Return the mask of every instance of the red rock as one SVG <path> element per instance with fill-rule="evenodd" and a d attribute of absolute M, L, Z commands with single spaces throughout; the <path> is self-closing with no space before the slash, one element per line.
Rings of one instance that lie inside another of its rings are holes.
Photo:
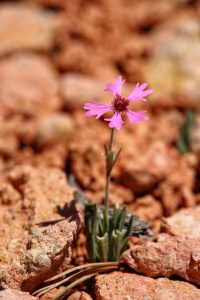
<path fill-rule="evenodd" d="M 0 138 L 0 153 L 4 158 L 6 157 L 8 158 L 15 154 L 19 147 L 20 142 L 18 136 L 18 128 L 20 128 L 21 127 L 23 123 L 21 119 L 18 116 L 10 118 L 4 118 L 2 115 L 0 118 L 0 133 L 1 131 Z M 1 103 L 0 106 L 1 108 Z"/>
<path fill-rule="evenodd" d="M 108 102 L 112 101 L 112 96 L 108 93 L 104 91 L 107 82 L 104 77 L 104 79 L 99 79 L 98 77 L 82 75 L 78 73 L 68 73 L 62 77 L 60 85 L 61 94 L 63 97 L 64 102 L 64 106 L 69 110 L 82 109 L 85 103 L 93 99 L 103 102 Z M 128 93 L 131 88 L 127 83 L 123 87 L 123 93 Z M 114 80 L 116 76 L 110 76 L 109 81 Z"/>
<path fill-rule="evenodd" d="M 124 128 L 123 132 L 120 132 L 119 147 L 123 147 L 123 151 L 119 159 L 118 166 L 118 170 L 117 174 L 120 180 L 125 187 L 130 188 L 133 192 L 138 193 L 150 192 L 161 183 L 168 181 L 173 169 L 177 169 L 177 162 L 180 156 L 175 149 L 170 146 L 177 139 L 178 133 L 178 127 L 177 123 L 180 118 L 180 114 L 174 111 L 173 111 L 163 113 L 162 111 L 155 115 L 149 115 L 149 120 L 140 124 L 140 126 L 132 126 L 131 124 L 127 124 Z M 158 122 L 161 126 L 157 126 Z M 148 142 L 148 148 L 146 146 Z M 179 195 L 180 203 L 181 201 L 180 197 Z M 171 205 L 170 201 L 168 205 Z"/>
<path fill-rule="evenodd" d="M 86 194 L 93 202 L 97 203 L 101 203 L 103 199 L 104 195 L 105 179 L 104 174 L 105 170 L 104 159 L 104 146 L 107 142 L 109 135 L 109 131 L 108 126 L 99 122 L 95 123 L 97 120 L 90 118 L 85 118 L 81 112 L 76 115 L 76 120 L 77 126 L 70 143 L 69 152 L 70 160 L 71 162 L 72 172 L 80 185 L 84 190 Z M 111 185 L 111 191 L 110 196 L 112 204 L 117 201 L 119 203 L 129 203 L 135 198 L 131 190 L 113 182 Z M 98 135 L 98 139 L 96 138 Z"/>
<path fill-rule="evenodd" d="M 200 293 L 199 289 L 192 285 L 188 283 L 180 281 L 174 281 L 164 278 L 154 279 L 147 277 L 134 274 L 118 272 L 113 272 L 113 273 L 102 275 L 98 275 L 96 278 L 95 288 L 96 300 L 136 300 L 166 300 L 172 299 L 175 300 L 189 300 L 187 299 L 198 300 L 200 297 Z"/>
<path fill-rule="evenodd" d="M 69 73 L 65 75 L 64 75 L 61 81 L 60 86 L 62 97 L 63 95 L 64 103 L 65 107 L 70 110 L 78 109 L 82 109 L 84 104 L 89 101 L 93 99 L 97 100 L 98 101 L 109 101 L 110 97 L 109 93 L 106 93 L 104 90 L 106 82 L 105 80 L 100 80 L 91 76 L 79 75 L 81 74 L 75 73 Z"/>
<path fill-rule="evenodd" d="M 111 191 L 111 196 L 114 201 L 129 203 L 133 202 L 136 197 L 135 194 L 146 193 L 152 194 L 155 199 L 159 199 L 162 206 L 158 215 L 162 210 L 165 215 L 172 215 L 179 207 L 193 207 L 196 203 L 196 199 L 193 193 L 196 180 L 196 169 L 198 161 L 193 153 L 182 156 L 175 148 L 171 146 L 177 140 L 178 130 L 177 120 L 182 116 L 178 113 L 172 111 L 167 113 L 161 112 L 154 116 L 149 115 L 149 122 L 144 122 L 138 126 L 132 126 L 132 124 L 126 124 L 120 133 L 118 140 L 116 137 L 114 148 L 123 150 L 115 167 L 112 174 Z M 109 137 L 109 131 L 107 125 L 100 121 L 90 118 L 83 118 L 82 112 L 75 114 L 77 129 L 70 145 L 70 154 L 72 171 L 79 183 L 86 193 L 94 202 L 98 203 L 102 201 L 105 183 L 104 174 L 104 156 L 103 148 Z M 158 127 L 158 123 L 163 125 Z M 137 209 L 139 211 L 139 201 Z M 120 193 L 116 190 L 121 189 Z M 98 141 L 95 137 L 98 136 Z M 146 146 L 148 140 L 148 147 Z"/>
<path fill-rule="evenodd" d="M 30 295 L 29 293 L 23 292 L 16 290 L 8 288 L 9 289 L 6 289 L 2 291 L 0 291 L 0 299 L 3 300 L 36 300 L 37 298 Z"/>
<path fill-rule="evenodd" d="M 18 165 L 24 164 L 36 167 L 53 167 L 58 168 L 64 170 L 66 165 L 66 161 L 68 160 L 68 150 L 65 144 L 61 143 L 50 146 L 44 149 L 40 149 L 40 151 L 41 152 L 35 153 L 32 148 L 28 147 L 24 147 L 22 151 L 19 151 L 14 154 L 10 159 L 6 161 L 6 165 L 4 161 L 4 169 L 10 169 Z"/>
<path fill-rule="evenodd" d="M 116 77 L 119 71 L 124 73 L 128 81 L 139 81 L 143 77 L 147 59 L 146 55 L 150 54 L 149 48 L 154 46 L 151 40 L 151 29 L 162 22 L 184 5 L 180 0 L 173 1 L 157 0 L 150 4 L 147 0 L 135 2 L 130 2 L 126 5 L 121 1 L 110 0 L 109 2 L 98 2 L 92 3 L 88 2 L 84 3 L 84 8 L 80 10 L 80 1 L 75 1 L 71 2 L 67 1 L 65 5 L 66 18 L 65 33 L 60 40 L 60 45 L 59 49 L 54 56 L 55 62 L 59 69 L 72 72 L 78 72 L 82 74 L 94 75 L 104 80 Z M 46 3 L 55 3 L 56 0 L 36 0 Z M 146 28 L 148 34 L 143 34 Z M 77 23 L 77 14 L 79 18 Z"/>
<path fill-rule="evenodd" d="M 74 129 L 74 121 L 72 117 L 68 114 L 64 114 L 59 113 L 42 118 L 41 118 L 36 127 L 35 134 L 35 138 L 34 140 L 37 145 L 41 147 L 48 147 L 49 145 L 53 145 L 59 142 L 69 141 L 68 140 L 69 138 Z"/>
<path fill-rule="evenodd" d="M 72 244 L 81 226 L 81 216 L 75 202 L 73 202 L 74 197 L 72 188 L 67 185 L 64 173 L 57 169 L 43 168 L 37 169 L 30 166 L 18 166 L 0 177 L 0 196 L 1 208 L 0 215 L 2 222 L 0 233 L 0 244 L 4 246 L 0 248 L 1 263 L 0 274 L 1 285 L 4 287 L 10 287 L 27 291 L 31 291 L 39 285 L 46 278 L 54 274 L 65 259 L 66 266 L 70 261 Z M 72 213 L 74 219 L 69 219 Z"/>
<path fill-rule="evenodd" d="M 47 58 L 39 55 L 27 54 L 17 54 L 1 61 L 0 64 L 0 106 L 3 114 L 22 114 L 26 116 L 34 116 L 37 114 L 45 112 L 51 112 L 56 110 L 60 107 L 60 103 L 58 93 L 58 83 L 56 74 L 52 66 Z"/>
<path fill-rule="evenodd" d="M 187 209 L 182 209 L 180 210 L 172 216 L 168 218 L 163 218 L 162 220 L 161 227 L 162 231 L 171 235 L 176 236 L 181 236 L 191 238 L 200 238 L 200 206 L 196 206 L 198 207 Z"/>
<path fill-rule="evenodd" d="M 92 299 L 89 294 L 88 294 L 84 292 L 78 292 L 80 291 L 76 292 L 70 295 L 67 299 L 68 300 L 92 300 Z"/>
<path fill-rule="evenodd" d="M 111 62 L 107 61 L 105 57 L 96 53 L 95 54 L 91 45 L 85 44 L 83 42 L 78 40 L 74 41 L 70 40 L 70 43 L 66 44 L 67 45 L 62 45 L 61 51 L 57 52 L 54 56 L 54 60 L 55 64 L 59 70 L 64 71 L 89 75 L 89 76 L 93 75 L 103 80 L 116 77 L 117 73 L 114 67 Z M 88 61 L 88 55 L 90 58 Z M 73 60 L 70 58 L 73 57 Z"/>
<path fill-rule="evenodd" d="M 52 300 L 57 296 L 58 296 L 59 293 L 63 291 L 65 287 L 63 286 L 59 286 L 61 287 L 51 289 L 51 290 L 47 292 L 39 298 L 42 300 Z"/>
<path fill-rule="evenodd" d="M 48 5 L 47 6 L 49 5 L 53 7 L 60 7 L 64 8 L 66 5 L 66 1 L 64 0 L 29 0 L 27 1 L 35 4 L 36 3 L 44 5 Z"/>
<path fill-rule="evenodd" d="M 0 38 L 1 42 L 0 49 L 0 55 L 12 52 L 18 50 L 30 49 L 33 50 L 47 50 L 52 48 L 55 36 L 56 26 L 56 16 L 52 13 L 46 12 L 35 7 L 17 3 L 18 4 L 1 4 L 0 9 Z M 14 27 L 13 24 L 13 20 L 15 20 Z"/>
<path fill-rule="evenodd" d="M 121 260 L 129 265 L 134 270 L 148 276 L 152 277 L 163 276 L 168 278 L 173 275 L 177 275 L 189 281 L 194 282 L 198 284 L 200 283 L 200 275 L 199 268 L 200 258 L 199 254 L 200 248 L 200 239 L 195 238 L 191 238 L 171 237 L 167 235 L 160 235 L 158 242 L 150 242 L 150 241 L 145 244 L 132 247 L 128 250 L 122 255 Z"/>
<path fill-rule="evenodd" d="M 92 300 L 91 296 L 87 293 L 83 292 L 81 292 L 80 300 Z"/>
<path fill-rule="evenodd" d="M 128 155 L 122 160 L 120 165 L 121 173 L 121 179 L 123 184 L 131 189 L 136 192 L 142 192 L 151 190 L 154 186 L 156 182 L 161 181 L 167 177 L 174 163 L 173 158 L 173 153 L 170 153 L 168 148 L 166 144 L 162 141 L 153 141 L 141 156 L 142 149 L 136 160 L 132 157 L 131 161 L 130 158 Z M 128 160 L 128 156 L 129 158 L 129 163 Z"/>
<path fill-rule="evenodd" d="M 183 156 L 177 155 L 179 154 L 174 155 L 172 167 L 171 168 L 166 179 L 159 183 L 157 187 L 154 192 L 155 197 L 159 197 L 163 205 L 165 211 L 165 215 L 169 216 L 173 214 L 178 208 L 183 207 L 194 207 L 196 203 L 195 197 L 193 193 L 193 189 L 195 184 L 196 170 L 197 160 L 193 153 L 189 153 Z"/>
<path fill-rule="evenodd" d="M 157 93 L 152 96 L 152 98 L 157 98 L 155 102 L 152 100 L 150 105 L 156 105 L 164 107 L 179 107 L 187 109 L 192 109 L 199 110 L 200 106 L 198 101 L 199 97 L 199 70 L 197 66 L 199 63 L 199 51 L 197 46 L 199 37 L 198 20 L 198 15 L 191 10 L 184 10 L 182 13 L 176 14 L 169 18 L 167 22 L 157 30 L 153 39 L 154 45 L 153 54 L 149 62 L 149 65 L 146 71 L 147 79 L 151 86 L 157 88 Z M 158 70 L 164 75 L 160 76 Z"/>
<path fill-rule="evenodd" d="M 147 195 L 142 197 L 136 198 L 137 199 L 133 202 L 128 203 L 127 206 L 128 210 L 132 212 L 135 215 L 139 216 L 141 219 L 149 222 L 152 229 L 154 233 L 159 233 L 160 231 L 160 218 L 163 216 L 164 212 L 162 205 L 162 203 L 157 200 L 151 195 Z M 133 237 L 132 236 L 131 241 L 134 245 L 135 243 L 135 238 Z"/>
<path fill-rule="evenodd" d="M 138 216 L 143 220 L 150 221 L 154 221 L 161 218 L 163 215 L 163 211 L 161 203 L 156 200 L 155 198 L 150 195 L 145 196 L 140 198 L 137 198 L 136 202 L 134 202 L 130 207 L 129 205 L 129 209 L 131 209 L 132 213 Z"/>

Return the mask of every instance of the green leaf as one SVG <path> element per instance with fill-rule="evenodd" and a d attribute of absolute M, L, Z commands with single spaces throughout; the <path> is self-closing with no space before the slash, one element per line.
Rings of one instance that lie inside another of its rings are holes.
<path fill-rule="evenodd" d="M 107 155 L 106 163 L 107 173 L 108 174 L 110 174 L 112 170 L 114 163 L 116 155 L 114 151 L 112 150 L 110 150 Z"/>
<path fill-rule="evenodd" d="M 180 128 L 179 133 L 179 137 L 176 143 L 177 147 L 182 155 L 190 151 L 191 149 L 191 137 L 190 139 L 191 134 L 191 130 L 195 123 L 196 113 L 193 111 L 187 111 L 186 114 L 186 119 L 185 121 Z"/>
<path fill-rule="evenodd" d="M 129 238 L 130 236 L 131 238 L 134 224 L 134 218 L 132 215 L 131 218 L 130 218 L 126 233 L 125 234 L 123 238 L 123 240 L 121 246 L 120 252 L 122 253 L 125 249 L 126 250 Z"/>
<path fill-rule="evenodd" d="M 97 206 L 96 204 L 86 203 L 85 206 L 85 221 L 87 240 L 87 245 L 89 256 L 91 261 L 97 261 L 98 255 L 98 246 L 96 241 L 96 237 L 98 233 L 98 229 L 99 227 L 98 225 L 99 221 L 99 217 L 97 213 Z"/>
<path fill-rule="evenodd" d="M 122 209 L 120 215 L 118 219 L 117 228 L 119 231 L 122 231 L 123 227 L 124 229 L 126 214 L 126 207 L 122 207 L 124 208 Z"/>
<path fill-rule="evenodd" d="M 117 230 L 113 231 L 112 230 L 111 237 L 111 243 L 110 252 L 109 256 L 111 261 L 118 261 L 121 253 L 121 250 L 123 238 L 123 233 L 121 231 Z"/>
<path fill-rule="evenodd" d="M 97 206 L 95 203 L 93 211 L 93 227 L 92 234 L 96 236 L 97 232 L 97 225 L 98 219 L 97 210 Z"/>
<path fill-rule="evenodd" d="M 130 237 L 132 234 L 134 223 L 134 216 L 132 215 L 129 221 L 129 222 L 125 236 L 128 237 Z"/>
<path fill-rule="evenodd" d="M 105 233 L 105 229 L 104 220 L 105 222 L 104 218 L 102 219 L 99 218 L 98 227 L 98 234 L 96 235 L 103 236 Z"/>
<path fill-rule="evenodd" d="M 115 203 L 114 206 L 113 217 L 111 221 L 111 230 L 115 230 L 117 225 L 118 220 L 120 215 L 121 210 L 118 205 L 118 203 Z"/>
<path fill-rule="evenodd" d="M 110 150 L 109 152 L 105 152 L 107 153 L 106 164 L 107 174 L 110 174 L 120 154 L 122 149 L 121 149 L 117 152 L 116 152 L 112 150 Z"/>
<path fill-rule="evenodd" d="M 115 164 L 122 150 L 122 149 L 121 147 L 115 156 L 114 163 Z"/>
<path fill-rule="evenodd" d="M 106 229 L 104 214 L 105 210 L 102 207 L 102 211 L 99 215 L 98 211 L 101 210 L 96 204 L 88 203 L 85 206 L 85 222 L 87 238 L 87 245 L 89 257 L 92 262 L 103 261 L 118 261 L 121 254 L 127 247 L 128 240 L 137 226 L 136 217 L 127 212 L 125 207 L 119 208 L 117 202 L 114 206 L 113 211 L 110 207 L 109 229 Z"/>
<path fill-rule="evenodd" d="M 97 241 L 99 252 L 100 260 L 104 262 L 108 261 L 108 257 L 109 245 L 109 240 L 108 233 L 105 233 L 104 236 L 100 237 L 101 236 L 97 236 Z"/>
<path fill-rule="evenodd" d="M 92 207 L 90 203 L 85 203 L 85 220 L 86 232 L 89 232 L 87 233 L 92 234 L 92 215 L 93 205 Z"/>

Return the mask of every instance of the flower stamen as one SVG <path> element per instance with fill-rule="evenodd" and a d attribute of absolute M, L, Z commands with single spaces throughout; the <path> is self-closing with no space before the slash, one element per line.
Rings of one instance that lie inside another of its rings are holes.
<path fill-rule="evenodd" d="M 113 109 L 117 112 L 122 112 L 126 111 L 127 108 L 129 104 L 129 100 L 126 99 L 121 97 L 120 95 L 116 95 L 116 96 L 113 102 Z"/>

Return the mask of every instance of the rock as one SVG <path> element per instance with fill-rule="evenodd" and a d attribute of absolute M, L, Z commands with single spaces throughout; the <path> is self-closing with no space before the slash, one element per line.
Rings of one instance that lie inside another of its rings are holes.
<path fill-rule="evenodd" d="M 39 298 L 42 300 L 52 300 L 56 298 L 56 296 L 57 298 L 59 294 L 64 291 L 65 287 L 61 285 L 60 287 L 56 288 L 54 288 L 44 294 Z"/>
<path fill-rule="evenodd" d="M 163 215 L 163 209 L 161 203 L 154 198 L 153 196 L 149 195 L 139 198 L 137 198 L 136 202 L 135 202 L 128 208 L 131 208 L 131 212 L 136 215 L 140 217 L 142 220 L 149 221 L 154 221 L 161 218 Z"/>
<path fill-rule="evenodd" d="M 24 147 L 21 151 L 16 152 L 11 158 L 4 163 L 4 169 L 10 169 L 18 165 L 24 164 L 36 167 L 49 167 L 58 168 L 64 170 L 66 166 L 66 163 L 68 159 L 68 150 L 65 144 L 63 143 L 59 143 L 43 149 L 39 149 L 40 151 L 36 153 L 34 152 L 32 148 L 28 147 Z"/>
<path fill-rule="evenodd" d="M 32 234 L 32 237 L 29 242 L 30 247 L 26 253 L 24 258 L 24 262 L 27 267 L 28 274 L 26 275 L 27 279 L 23 281 L 22 285 L 22 289 L 27 291 L 32 291 L 44 280 L 48 277 L 52 275 L 61 265 L 64 260 L 65 260 L 66 265 L 70 263 L 71 255 L 72 255 L 71 248 L 77 233 L 78 226 L 78 216 L 75 211 L 71 211 L 71 213 L 76 220 L 77 221 L 66 221 L 68 220 L 60 221 L 54 225 L 49 225 L 47 229 L 40 233 L 36 235 Z"/>
<path fill-rule="evenodd" d="M 104 161 L 104 146 L 107 142 L 109 137 L 109 131 L 108 127 L 92 118 L 85 118 L 81 112 L 75 115 L 76 129 L 73 134 L 71 138 L 69 149 L 69 153 L 71 164 L 72 169 L 71 170 L 77 181 L 79 185 L 83 188 L 86 195 L 90 199 L 96 203 L 102 203 L 103 197 L 104 197 L 105 179 L 104 174 L 105 170 Z M 120 185 L 112 181 L 110 187 L 111 191 L 110 195 L 111 203 L 115 203 L 116 201 L 120 204 L 125 203 L 129 203 L 135 198 L 131 190 Z M 96 138 L 98 135 L 98 139 Z"/>
<path fill-rule="evenodd" d="M 48 5 L 57 8 L 55 7 L 63 8 L 67 5 L 66 4 L 65 0 L 28 0 L 28 2 L 35 3 L 33 4 L 38 3 L 43 5 L 47 5 L 48 7 Z"/>
<path fill-rule="evenodd" d="M 37 126 L 35 134 L 35 142 L 38 146 L 43 147 L 55 144 L 59 142 L 63 142 L 68 140 L 70 135 L 73 131 L 74 127 L 74 121 L 72 117 L 70 115 L 66 114 L 56 113 L 58 114 L 49 115 L 49 116 L 45 118 L 45 117 L 40 120 Z"/>
<path fill-rule="evenodd" d="M 127 155 L 120 163 L 121 174 L 120 178 L 124 186 L 129 188 L 138 193 L 146 191 L 147 192 L 153 188 L 156 183 L 165 179 L 168 175 L 174 163 L 173 158 L 173 152 L 171 153 L 167 145 L 162 141 L 153 141 L 144 152 L 143 155 L 139 154 L 136 160 L 132 159 Z"/>
<path fill-rule="evenodd" d="M 96 76 L 104 80 L 116 77 L 119 72 L 123 73 L 129 82 L 138 81 L 144 76 L 144 70 L 152 46 L 152 33 L 157 25 L 161 23 L 179 10 L 185 4 L 183 0 L 170 1 L 162 0 L 155 0 L 152 4 L 147 0 L 134 2 L 130 2 L 126 5 L 121 1 L 110 0 L 109 2 L 96 2 L 92 4 L 89 2 L 85 2 L 84 9 L 80 9 L 80 5 L 79 1 L 67 2 L 65 4 L 66 16 L 65 14 L 66 23 L 63 38 L 60 38 L 60 48 L 55 52 L 54 59 L 56 64 L 61 71 L 74 72 Z M 35 0 L 44 3 L 55 3 L 57 0 Z M 77 13 L 80 17 L 77 23 Z"/>
<path fill-rule="evenodd" d="M 30 295 L 29 293 L 23 292 L 16 290 L 8 288 L 9 289 L 6 289 L 2 291 L 0 291 L 0 299 L 3 300 L 36 300 L 37 298 Z"/>
<path fill-rule="evenodd" d="M 172 216 L 168 218 L 164 218 L 162 219 L 161 228 L 162 231 L 171 235 L 176 236 L 180 236 L 190 238 L 200 238 L 200 206 L 196 206 L 198 207 L 187 209 L 182 209 L 180 210 Z"/>
<path fill-rule="evenodd" d="M 136 198 L 137 199 L 133 202 L 128 203 L 127 207 L 129 211 L 131 211 L 134 215 L 139 216 L 141 220 L 148 221 L 150 224 L 150 226 L 154 233 L 159 233 L 160 231 L 160 219 L 163 215 L 164 214 L 164 210 L 161 202 L 157 200 L 151 195 L 147 195 L 142 197 Z M 129 240 L 135 244 L 135 236 L 133 239 L 133 237 Z"/>
<path fill-rule="evenodd" d="M 86 42 L 87 43 L 83 43 L 83 41 L 75 40 L 70 39 L 70 43 L 61 46 L 61 51 L 55 53 L 54 57 L 54 61 L 57 68 L 63 72 L 70 72 L 74 73 L 85 74 L 89 76 L 94 76 L 103 80 L 107 79 L 108 80 L 111 78 L 115 79 L 117 77 L 118 73 L 115 68 L 110 61 L 107 61 L 106 56 L 97 54 L 93 50 L 94 48 Z M 66 41 L 66 37 L 62 40 Z M 73 57 L 73 60 L 70 58 Z M 88 56 L 90 59 L 88 60 Z"/>
<path fill-rule="evenodd" d="M 87 293 L 83 292 L 81 292 L 81 295 L 79 300 L 92 300 L 91 296 Z"/>
<path fill-rule="evenodd" d="M 27 54 L 17 54 L 0 61 L 0 105 L 2 113 L 7 115 L 10 114 L 21 114 L 29 117 L 44 112 L 51 112 L 57 110 L 60 106 L 58 91 L 58 87 L 57 76 L 48 59 L 41 55 Z"/>
<path fill-rule="evenodd" d="M 0 55 L 9 53 L 18 50 L 48 50 L 52 48 L 55 36 L 56 26 L 57 21 L 55 14 L 41 10 L 33 6 L 22 4 L 16 4 L 1 4 L 0 9 L 0 38 L 1 42 L 0 49 Z M 13 20 L 15 20 L 15 24 L 13 27 Z"/>
<path fill-rule="evenodd" d="M 163 205 L 166 217 L 175 213 L 178 208 L 183 207 L 194 207 L 196 204 L 196 199 L 193 190 L 195 185 L 196 171 L 196 167 L 198 162 L 197 159 L 193 153 L 189 153 L 184 155 L 175 154 L 173 158 L 173 164 L 171 165 L 171 169 L 167 176 L 164 180 L 160 182 L 154 191 L 155 197 L 160 199 Z"/>
<path fill-rule="evenodd" d="M 76 179 L 81 185 L 85 189 L 92 186 L 92 190 L 99 191 L 100 187 L 104 187 L 105 184 L 104 179 L 104 167 L 103 146 L 106 142 L 108 138 L 108 130 L 104 125 L 99 122 L 95 124 L 93 118 L 85 118 L 82 114 L 78 113 L 76 117 L 77 124 L 76 131 L 73 136 L 70 145 L 70 155 L 71 159 L 72 171 Z M 94 126 L 96 127 L 94 131 Z M 98 135 L 98 141 L 96 137 L 97 137 Z"/>
<path fill-rule="evenodd" d="M 107 93 L 104 92 L 105 84 L 106 83 L 97 79 L 94 79 L 94 77 L 90 76 L 81 75 L 77 73 L 69 73 L 65 75 L 64 75 L 61 81 L 60 87 L 61 93 L 62 97 L 63 95 L 64 103 L 65 107 L 70 110 L 79 109 L 83 109 L 83 105 L 87 102 L 93 99 L 101 101 L 106 98 L 108 99 Z"/>
<path fill-rule="evenodd" d="M 96 300 L 136 300 L 167 300 L 171 299 L 176 300 L 189 300 L 187 299 L 198 300 L 200 297 L 200 293 L 199 289 L 192 285 L 188 283 L 180 281 L 174 281 L 164 278 L 154 279 L 134 274 L 118 272 L 111 272 L 113 273 L 102 275 L 98 275 L 96 278 L 95 288 Z"/>
<path fill-rule="evenodd" d="M 21 120 L 18 116 L 10 118 L 5 118 L 7 117 L 0 116 L 0 133 L 1 131 L 0 138 L 0 154 L 5 157 L 8 158 L 16 154 L 17 151 L 20 143 L 18 135 L 18 129 L 23 124 Z M 1 108 L 1 103 L 0 106 Z"/>
<path fill-rule="evenodd" d="M 0 244 L 5 246 L 0 248 L 0 279 L 2 288 L 9 287 L 31 292 L 44 280 L 48 277 L 54 274 L 56 270 L 60 267 L 64 260 L 66 265 L 70 263 L 72 245 L 81 227 L 82 218 L 74 198 L 74 190 L 67 185 L 65 176 L 63 172 L 54 168 L 34 168 L 30 166 L 21 166 L 16 167 L 0 176 L 0 197 L 1 207 L 0 216 L 2 223 L 0 234 Z"/>
<path fill-rule="evenodd" d="M 196 169 L 198 162 L 196 156 L 192 153 L 182 156 L 173 145 L 177 139 L 179 126 L 177 124 L 181 118 L 181 114 L 173 110 L 169 112 L 160 112 L 154 116 L 149 113 L 149 120 L 140 124 L 140 126 L 132 126 L 132 124 L 126 124 L 118 139 L 116 137 L 114 147 L 116 150 L 122 148 L 123 150 L 115 167 L 112 174 L 111 189 L 112 202 L 127 203 L 132 204 L 137 195 L 150 194 L 156 199 L 159 199 L 162 205 L 161 209 L 166 216 L 171 215 L 180 207 L 192 207 L 196 205 L 196 198 L 193 192 L 196 180 Z M 99 121 L 94 118 L 84 118 L 83 112 L 73 114 L 78 128 L 74 133 L 70 145 L 69 153 L 71 161 L 72 171 L 78 182 L 90 199 L 97 203 L 102 202 L 105 183 L 104 174 L 104 154 L 103 149 L 109 138 L 109 127 L 103 122 Z M 139 201 L 136 209 L 139 210 Z M 98 141 L 95 137 L 98 136 Z"/>
<path fill-rule="evenodd" d="M 76 292 L 72 294 L 66 299 L 69 300 L 92 300 L 92 299 L 89 294 L 88 294 L 84 292 Z"/>
<path fill-rule="evenodd" d="M 110 188 L 110 201 L 111 205 L 112 205 L 117 202 L 120 206 L 121 205 L 129 203 L 132 203 L 135 198 L 131 190 L 120 185 L 119 184 L 111 183 Z M 96 191 L 92 189 L 92 191 L 85 191 L 85 193 L 88 198 L 89 199 L 93 199 L 94 202 L 98 204 L 102 204 L 102 199 L 104 198 L 104 194 L 105 192 L 103 187 L 103 180 L 100 182 L 102 185 L 98 185 L 98 182 L 97 185 L 97 189 L 100 189 Z"/>
<path fill-rule="evenodd" d="M 160 235 L 158 242 L 147 242 L 146 244 L 135 246 L 124 252 L 121 258 L 121 261 L 126 263 L 133 269 L 137 272 L 139 272 L 147 276 L 156 277 L 161 276 L 169 278 L 173 275 L 177 275 L 182 278 L 189 281 L 194 282 L 198 284 L 200 283 L 200 275 L 199 268 L 200 258 L 199 254 L 200 248 L 200 239 L 194 238 L 172 237 L 165 235 Z"/>
<path fill-rule="evenodd" d="M 78 291 L 70 295 L 67 299 L 68 300 L 80 300 L 81 294 L 82 293 Z"/>
<path fill-rule="evenodd" d="M 67 73 L 62 79 L 60 85 L 61 94 L 63 97 L 64 105 L 68 110 L 83 109 L 84 104 L 89 101 L 94 99 L 98 101 L 108 102 L 112 101 L 112 96 L 108 93 L 104 91 L 106 83 L 105 79 L 99 79 L 93 76 L 89 76 L 83 75 L 76 73 Z M 128 93 L 131 88 L 127 83 L 123 87 L 123 93 Z M 115 80 L 116 77 L 113 76 L 109 78 L 109 81 Z"/>
<path fill-rule="evenodd" d="M 57 289 L 55 288 L 44 294 L 40 299 L 43 300 L 52 300 L 58 297 L 61 292 L 62 294 L 62 290 L 63 292 L 65 288 L 64 286 L 61 286 Z M 71 295 L 66 298 L 66 300 L 92 300 L 92 299 L 88 293 L 81 291 L 76 291 L 71 294 Z"/>
<path fill-rule="evenodd" d="M 3 116 L 0 117 L 0 170 L 9 169 L 20 164 L 28 164 L 34 166 L 56 167 L 64 169 L 67 163 L 68 157 L 70 137 L 73 132 L 75 123 L 72 117 L 67 114 L 56 113 L 44 115 L 38 118 L 34 118 L 29 121 L 21 116 L 17 115 L 9 117 Z"/>
<path fill-rule="evenodd" d="M 175 107 L 194 108 L 198 111 L 200 107 L 199 104 L 199 80 L 200 76 L 199 67 L 200 56 L 199 33 L 198 16 L 190 11 L 184 11 L 184 12 L 174 16 L 168 20 L 168 22 L 157 31 L 155 33 L 153 56 L 150 60 L 146 73 L 147 80 L 156 91 L 156 95 L 151 96 L 157 101 L 151 101 L 151 105 L 155 106 L 156 105 L 166 107 Z M 163 76 L 160 76 L 161 72 Z M 160 100 L 161 97 L 163 101 Z"/>

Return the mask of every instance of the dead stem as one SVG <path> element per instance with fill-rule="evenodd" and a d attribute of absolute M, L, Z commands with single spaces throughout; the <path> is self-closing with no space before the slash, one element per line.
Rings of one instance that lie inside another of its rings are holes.
<path fill-rule="evenodd" d="M 100 270 L 96 270 L 96 272 L 93 272 L 93 273 L 82 277 L 77 280 L 69 285 L 63 290 L 54 298 L 52 299 L 54 300 L 58 300 L 62 298 L 60 297 L 63 297 L 73 288 L 79 284 L 105 271 L 109 271 L 117 269 L 119 267 L 105 267 Z"/>
<path fill-rule="evenodd" d="M 75 267 L 68 270 L 49 279 L 44 282 L 47 282 L 52 281 L 70 273 L 75 272 L 75 273 L 64 279 L 58 282 L 51 284 L 36 291 L 32 294 L 35 295 L 40 296 L 54 288 L 55 288 L 76 278 L 77 277 L 82 277 L 77 279 L 72 283 L 70 284 L 65 288 L 64 293 L 66 293 L 73 287 L 77 285 L 81 282 L 83 282 L 88 279 L 88 276 L 92 275 L 91 277 L 97 274 L 102 272 L 111 271 L 116 269 L 119 267 L 119 263 L 115 262 L 108 262 L 104 263 L 93 263 L 87 264 L 80 266 Z M 59 295 L 54 299 L 59 299 L 60 295 L 59 293 Z M 93 273 L 91 274 L 86 274 L 91 272 Z"/>
<path fill-rule="evenodd" d="M 59 274 L 44 281 L 45 282 L 49 282 L 59 278 L 63 276 L 71 273 L 75 271 L 90 267 L 95 267 L 112 266 L 117 266 L 120 264 L 117 262 L 101 262 L 99 263 L 89 263 L 79 266 L 73 267 L 66 271 Z"/>
<path fill-rule="evenodd" d="M 58 300 L 62 298 L 60 297 L 64 297 L 70 290 L 71 289 L 77 285 L 89 279 L 98 274 L 99 273 L 93 273 L 88 275 L 87 275 L 83 277 L 82 277 L 76 281 L 72 283 L 66 288 L 65 287 L 64 291 L 61 291 L 57 296 L 52 299 L 53 300 Z"/>

